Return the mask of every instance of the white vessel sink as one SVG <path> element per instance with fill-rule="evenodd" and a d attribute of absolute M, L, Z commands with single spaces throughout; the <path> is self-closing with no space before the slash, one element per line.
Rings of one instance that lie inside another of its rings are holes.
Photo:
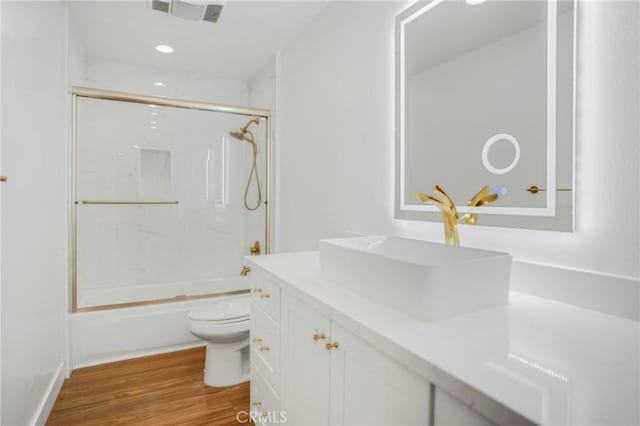
<path fill-rule="evenodd" d="M 395 237 L 369 236 L 362 237 L 320 240 L 321 278 L 334 283 L 388 307 L 401 311 L 416 319 L 425 320 L 441 319 L 484 308 L 508 303 L 508 296 L 511 258 L 509 254 L 484 250 L 448 246 L 441 244 Z"/>

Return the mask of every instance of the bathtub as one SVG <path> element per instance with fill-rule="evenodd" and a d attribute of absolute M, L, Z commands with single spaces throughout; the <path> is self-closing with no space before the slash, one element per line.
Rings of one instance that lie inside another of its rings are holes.
<path fill-rule="evenodd" d="M 193 308 L 205 306 L 215 299 L 243 297 L 242 293 L 229 295 L 229 293 L 249 292 L 250 284 L 248 276 L 231 278 L 170 284 L 163 284 L 131 288 L 127 287 L 88 291 L 79 298 L 79 306 L 108 305 L 124 301 L 131 302 L 161 299 L 162 303 L 97 311 L 73 313 L 70 319 L 70 349 L 72 369 L 155 354 L 190 348 L 204 345 L 204 342 L 189 333 L 187 312 Z M 181 298 L 213 293 L 222 293 L 223 295 L 191 300 L 181 300 Z"/>

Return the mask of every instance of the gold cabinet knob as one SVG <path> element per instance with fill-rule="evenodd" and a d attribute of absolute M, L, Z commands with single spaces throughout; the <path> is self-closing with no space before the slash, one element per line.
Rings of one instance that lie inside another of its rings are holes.
<path fill-rule="evenodd" d="M 259 350 L 263 352 L 265 351 L 269 351 L 270 349 L 270 347 L 266 345 L 259 348 Z"/>
<path fill-rule="evenodd" d="M 254 401 L 251 405 L 255 407 L 261 406 L 262 404 L 262 402 L 258 400 L 256 401 Z"/>
<path fill-rule="evenodd" d="M 266 293 L 265 294 L 261 294 L 260 297 L 261 298 L 265 299 L 266 297 L 266 299 L 270 298 L 270 294 Z"/>
<path fill-rule="evenodd" d="M 260 293 L 264 290 L 261 288 L 257 288 L 253 290 L 255 291 L 253 292 L 258 293 Z"/>
<path fill-rule="evenodd" d="M 0 182 L 6 182 L 7 180 L 7 176 L 0 176 Z"/>
<path fill-rule="evenodd" d="M 313 335 L 313 340 L 317 342 L 319 340 L 324 340 L 326 337 L 324 333 L 318 333 Z"/>
<path fill-rule="evenodd" d="M 339 346 L 338 342 L 330 342 L 332 343 L 327 343 L 325 344 L 325 348 L 328 350 L 335 349 L 339 348 Z"/>
<path fill-rule="evenodd" d="M 252 341 L 255 343 L 260 342 L 262 342 L 262 339 L 260 337 L 256 337 L 255 339 L 254 337 Z"/>

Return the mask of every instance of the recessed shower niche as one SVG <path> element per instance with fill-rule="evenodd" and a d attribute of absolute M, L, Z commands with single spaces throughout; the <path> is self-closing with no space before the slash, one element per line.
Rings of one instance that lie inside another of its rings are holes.
<path fill-rule="evenodd" d="M 157 198 L 166 197 L 171 194 L 171 150 L 167 149 L 144 148 L 139 147 L 139 162 L 138 167 L 139 175 L 138 179 L 139 187 L 139 196 L 144 197 Z"/>

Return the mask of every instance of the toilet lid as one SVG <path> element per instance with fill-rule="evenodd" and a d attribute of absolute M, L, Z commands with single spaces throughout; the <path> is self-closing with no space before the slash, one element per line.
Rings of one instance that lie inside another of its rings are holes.
<path fill-rule="evenodd" d="M 189 319 L 197 321 L 226 321 L 249 317 L 249 297 L 238 297 L 219 301 L 200 308 L 192 309 L 188 314 Z"/>

